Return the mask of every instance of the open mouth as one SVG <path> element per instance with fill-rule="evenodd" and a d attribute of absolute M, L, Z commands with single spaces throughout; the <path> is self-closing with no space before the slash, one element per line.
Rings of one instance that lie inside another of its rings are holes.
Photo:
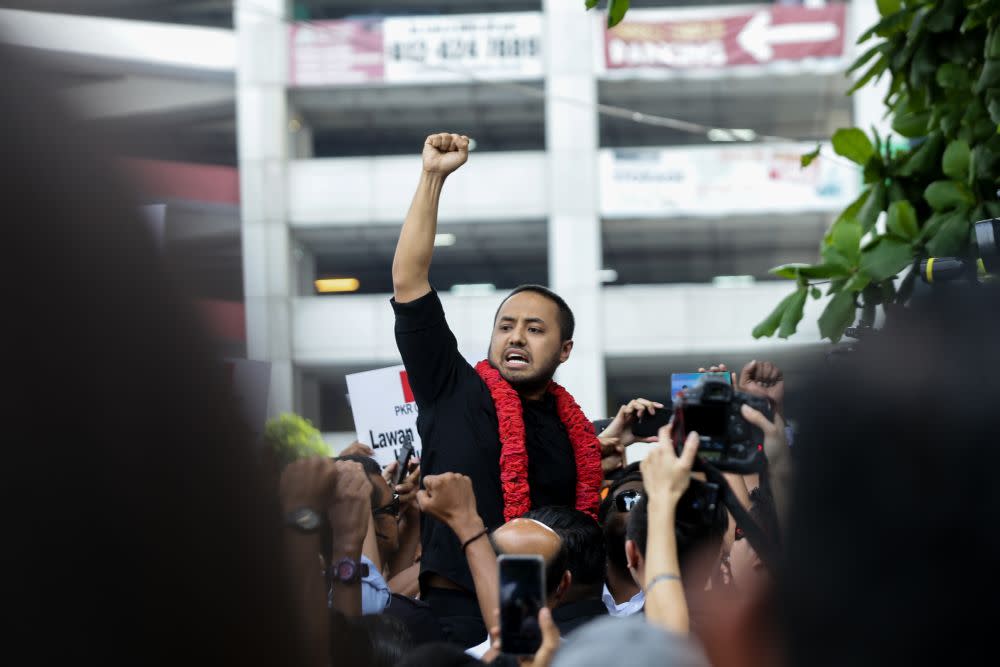
<path fill-rule="evenodd" d="M 528 355 L 523 350 L 515 349 L 511 349 L 506 352 L 504 356 L 504 361 L 506 366 L 513 369 L 527 368 L 530 362 Z"/>

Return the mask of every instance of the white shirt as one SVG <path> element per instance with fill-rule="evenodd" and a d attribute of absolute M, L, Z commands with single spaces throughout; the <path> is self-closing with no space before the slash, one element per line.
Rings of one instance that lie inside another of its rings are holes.
<path fill-rule="evenodd" d="M 610 615 L 614 617 L 625 617 L 633 615 L 639 612 L 644 608 L 645 596 L 644 591 L 641 590 L 629 600 L 621 604 L 617 604 L 606 584 L 603 587 L 602 599 Z"/>

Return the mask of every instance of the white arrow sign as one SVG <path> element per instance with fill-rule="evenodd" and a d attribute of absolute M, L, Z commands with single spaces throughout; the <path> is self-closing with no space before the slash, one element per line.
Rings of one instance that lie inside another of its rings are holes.
<path fill-rule="evenodd" d="M 739 47 L 761 62 L 768 62 L 773 56 L 773 46 L 780 44 L 793 44 L 813 42 L 827 42 L 839 36 L 839 26 L 834 22 L 792 23 L 772 26 L 770 12 L 765 10 L 755 14 L 736 37 Z"/>

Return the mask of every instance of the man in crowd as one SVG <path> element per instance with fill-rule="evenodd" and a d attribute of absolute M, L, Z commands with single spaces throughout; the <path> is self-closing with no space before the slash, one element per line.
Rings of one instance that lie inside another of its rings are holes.
<path fill-rule="evenodd" d="M 642 612 L 645 598 L 643 591 L 630 572 L 626 552 L 626 533 L 629 511 L 643 491 L 642 476 L 637 462 L 625 468 L 621 477 L 610 486 L 607 495 L 600 508 L 599 519 L 604 533 L 607 551 L 606 568 L 606 581 L 602 594 L 603 601 L 610 615 L 617 617 L 628 616 Z"/>
<path fill-rule="evenodd" d="M 607 615 L 608 611 L 602 600 L 602 593 L 604 589 L 606 552 L 604 535 L 599 525 L 589 515 L 570 508 L 557 506 L 535 509 L 524 516 L 533 519 L 554 530 L 562 540 L 567 560 L 566 567 L 571 575 L 570 585 L 564 593 L 559 604 L 553 608 L 552 617 L 561 634 L 565 636 L 580 626 L 592 620 Z"/>
<path fill-rule="evenodd" d="M 446 322 L 441 303 L 429 280 L 440 196 L 446 177 L 464 164 L 468 157 L 469 138 L 454 134 L 439 134 L 428 137 L 424 144 L 422 174 L 398 241 L 392 268 L 396 339 L 419 410 L 418 427 L 423 444 L 422 471 L 428 477 L 451 471 L 469 476 L 476 490 L 479 517 L 492 529 L 536 507 L 562 504 L 596 516 L 602 479 L 601 448 L 592 426 L 570 394 L 551 380 L 557 368 L 569 359 L 573 346 L 574 316 L 562 297 L 541 286 L 518 287 L 501 303 L 494 320 L 488 357 L 473 367 L 459 354 L 457 343 Z M 456 535 L 437 520 L 426 515 L 422 523 L 421 591 L 450 639 L 467 647 L 478 643 L 487 632 L 473 591 L 475 584 Z M 655 403 L 635 402 L 630 413 L 617 420 L 612 433 L 624 447 L 631 441 L 630 420 L 644 410 L 655 411 Z"/>

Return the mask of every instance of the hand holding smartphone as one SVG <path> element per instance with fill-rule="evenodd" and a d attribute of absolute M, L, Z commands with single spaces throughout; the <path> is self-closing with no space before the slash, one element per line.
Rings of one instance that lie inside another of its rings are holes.
<path fill-rule="evenodd" d="M 505 555 L 498 556 L 500 604 L 500 621 L 501 649 L 503 653 L 524 656 L 534 655 L 541 645 L 542 635 L 538 620 L 538 614 L 545 605 L 545 573 L 544 562 L 541 556 L 533 555 Z"/>
<path fill-rule="evenodd" d="M 408 464 L 414 453 L 414 447 L 411 441 L 402 446 L 397 454 L 397 468 L 394 475 L 393 484 L 394 487 L 401 484 L 408 474 Z"/>

